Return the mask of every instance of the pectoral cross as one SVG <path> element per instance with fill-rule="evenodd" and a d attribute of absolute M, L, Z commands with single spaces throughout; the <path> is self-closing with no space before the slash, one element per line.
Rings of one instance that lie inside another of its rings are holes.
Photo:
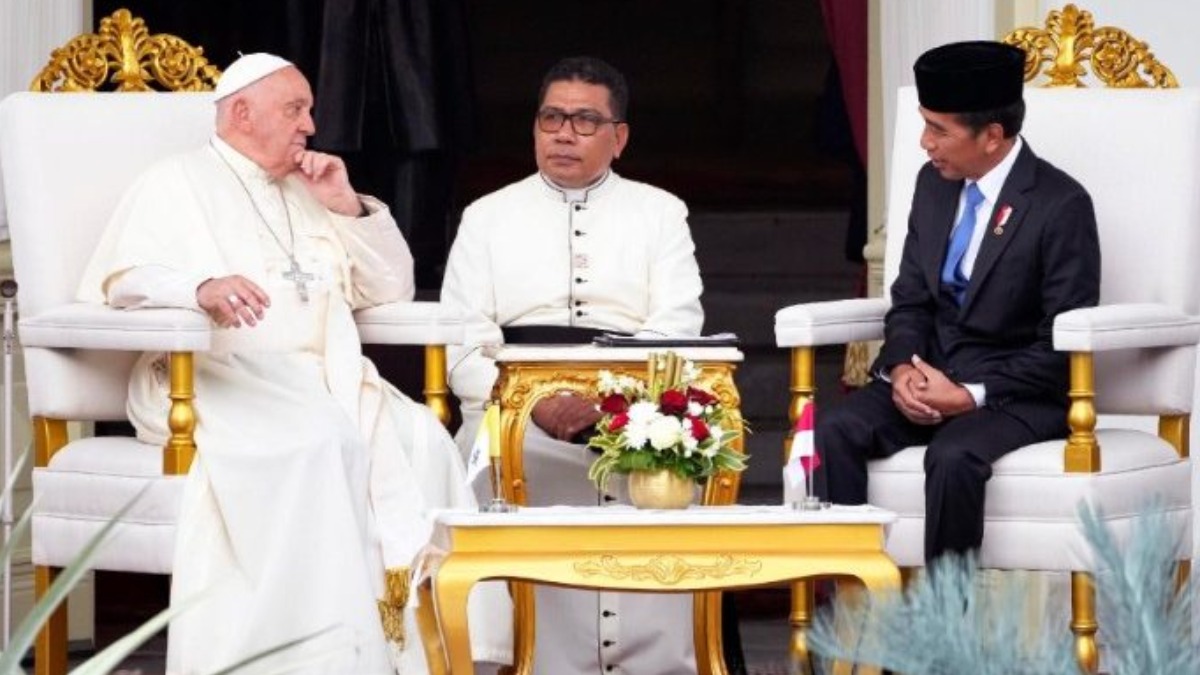
<path fill-rule="evenodd" d="M 290 269 L 282 274 L 283 278 L 294 283 L 300 297 L 303 302 L 308 302 L 309 298 L 307 286 L 307 283 L 315 279 L 315 275 L 302 270 L 295 258 L 290 258 Z"/>

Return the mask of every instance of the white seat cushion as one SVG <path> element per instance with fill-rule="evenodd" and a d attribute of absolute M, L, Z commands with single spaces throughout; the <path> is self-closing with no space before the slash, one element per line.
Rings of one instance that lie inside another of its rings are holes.
<path fill-rule="evenodd" d="M 1068 571 L 1089 569 L 1091 558 L 1079 528 L 1078 505 L 1086 502 L 1098 507 L 1120 539 L 1134 518 L 1154 496 L 1160 499 L 1168 515 L 1168 522 L 1177 533 L 1181 558 L 1189 557 L 1191 550 L 1191 469 L 1189 460 L 1180 458 L 1168 443 L 1151 434 L 1125 429 L 1096 430 L 1102 453 L 1101 472 L 1068 474 L 1063 471 L 1063 440 L 1046 441 L 1013 452 L 996 461 L 986 492 L 984 542 L 980 553 L 982 565 L 989 568 Z M 887 459 L 869 462 L 868 500 L 872 504 L 897 513 L 899 519 L 888 532 L 887 551 L 902 567 L 923 565 L 924 515 L 924 447 L 911 447 Z"/>
<path fill-rule="evenodd" d="M 102 549 L 92 568 L 138 572 L 168 574 L 171 570 L 177 516 L 185 480 L 185 476 L 164 476 L 162 472 L 162 448 L 129 438 L 103 437 L 82 439 L 71 443 L 54 455 L 48 467 L 33 469 L 33 489 L 38 498 L 33 517 L 32 555 L 34 564 L 63 567 L 70 563 L 84 546 L 123 507 L 145 489 L 145 493 L 115 527 L 110 540 Z"/>

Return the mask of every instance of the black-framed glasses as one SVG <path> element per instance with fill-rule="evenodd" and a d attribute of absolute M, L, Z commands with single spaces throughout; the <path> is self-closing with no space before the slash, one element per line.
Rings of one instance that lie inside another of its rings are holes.
<path fill-rule="evenodd" d="M 609 123 L 620 124 L 621 120 L 614 118 L 608 118 L 591 111 L 582 111 L 570 113 L 554 108 L 547 108 L 538 111 L 536 115 L 537 125 L 540 131 L 548 133 L 558 132 L 568 120 L 575 133 L 582 136 L 590 136 L 595 134 L 601 126 Z"/>

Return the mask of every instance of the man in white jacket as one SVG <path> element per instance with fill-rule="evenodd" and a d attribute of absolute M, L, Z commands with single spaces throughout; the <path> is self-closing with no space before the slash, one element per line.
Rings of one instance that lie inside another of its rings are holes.
<path fill-rule="evenodd" d="M 470 447 L 497 374 L 494 363 L 481 352 L 482 345 L 521 342 L 586 342 L 599 331 L 678 336 L 699 336 L 703 321 L 700 278 L 684 202 L 662 190 L 618 176 L 609 166 L 625 149 L 630 131 L 626 116 L 628 90 L 621 73 L 599 59 L 579 57 L 561 60 L 544 77 L 532 128 L 538 172 L 476 201 L 466 209 L 448 261 L 441 300 L 467 309 L 469 322 L 466 344 L 450 350 L 450 385 L 463 404 L 464 423 L 457 440 L 464 452 Z M 664 675 L 695 672 L 690 596 L 599 593 L 538 588 L 536 672 L 550 674 L 625 672 Z M 595 400 L 570 395 L 545 398 L 534 407 L 523 456 L 531 503 L 591 505 L 614 503 L 618 496 L 599 492 L 587 479 L 587 468 L 596 456 L 577 440 L 600 419 Z"/>

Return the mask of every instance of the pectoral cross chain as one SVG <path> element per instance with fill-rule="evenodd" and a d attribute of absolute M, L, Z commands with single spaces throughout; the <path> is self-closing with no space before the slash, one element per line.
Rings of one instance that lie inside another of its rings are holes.
<path fill-rule="evenodd" d="M 282 274 L 283 278 L 294 283 L 300 297 L 303 302 L 308 302 L 309 298 L 307 283 L 315 279 L 315 275 L 304 271 L 302 269 L 294 258 L 290 258 L 290 268 Z"/>

